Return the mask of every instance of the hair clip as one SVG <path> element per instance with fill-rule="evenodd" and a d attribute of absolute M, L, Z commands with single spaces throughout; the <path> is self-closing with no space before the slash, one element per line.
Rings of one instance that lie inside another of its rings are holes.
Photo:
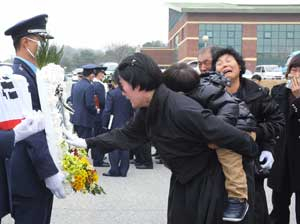
<path fill-rule="evenodd" d="M 132 59 L 131 64 L 131 66 L 135 66 L 136 60 L 137 59 Z"/>

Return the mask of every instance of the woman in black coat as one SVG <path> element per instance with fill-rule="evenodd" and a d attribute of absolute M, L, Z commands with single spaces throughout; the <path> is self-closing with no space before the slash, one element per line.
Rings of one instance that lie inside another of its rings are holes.
<path fill-rule="evenodd" d="M 215 151 L 208 149 L 208 143 L 213 142 L 222 147 L 226 147 L 246 156 L 256 156 L 256 145 L 248 134 L 240 131 L 234 127 L 215 117 L 210 110 L 206 110 L 197 102 L 181 94 L 173 92 L 162 83 L 162 74 L 156 63 L 149 57 L 140 53 L 136 53 L 124 59 L 118 68 L 119 85 L 123 93 L 130 101 L 134 108 L 140 108 L 132 121 L 120 129 L 114 129 L 110 132 L 86 140 L 75 138 L 69 135 L 71 144 L 83 147 L 96 147 L 104 152 L 109 152 L 112 148 L 131 149 L 150 141 L 158 151 L 164 163 L 172 172 L 169 194 L 168 209 L 168 224 L 222 224 L 223 204 L 225 195 L 224 188 L 224 177 L 216 156 Z"/>
<path fill-rule="evenodd" d="M 271 169 L 274 160 L 272 156 L 276 137 L 279 135 L 283 128 L 285 123 L 283 114 L 281 113 L 278 105 L 268 94 L 263 88 L 252 81 L 242 77 L 245 71 L 245 63 L 240 54 L 231 48 L 225 48 L 218 51 L 214 56 L 212 64 L 215 70 L 231 80 L 231 86 L 227 88 L 228 91 L 246 103 L 250 111 L 254 116 L 257 122 L 256 135 L 256 141 L 259 147 L 260 154 L 256 161 L 261 161 L 261 168 L 265 171 Z M 270 224 L 270 219 L 268 214 L 268 210 L 264 186 L 264 176 L 258 172 L 255 176 L 255 202 L 254 206 L 255 220 L 254 224 Z"/>
<path fill-rule="evenodd" d="M 294 192 L 296 195 L 296 215 L 297 223 L 300 223 L 300 53 L 299 55 L 294 56 L 289 65 L 286 75 L 287 79 L 289 80 L 287 84 L 281 84 L 273 87 L 271 94 L 274 99 L 276 100 L 285 116 L 286 122 L 286 127 L 282 134 L 278 140 L 275 150 L 275 162 L 269 180 L 268 184 L 273 190 L 272 198 L 273 206 L 273 210 L 270 214 L 274 224 L 288 224 L 290 215 L 289 208 L 291 197 Z"/>

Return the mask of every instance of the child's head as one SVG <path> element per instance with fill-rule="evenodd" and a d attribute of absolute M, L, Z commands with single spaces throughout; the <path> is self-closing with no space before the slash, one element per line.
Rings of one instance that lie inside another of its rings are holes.
<path fill-rule="evenodd" d="M 174 91 L 187 93 L 191 91 L 195 88 L 197 87 L 200 78 L 198 73 L 190 66 L 185 63 L 179 63 L 171 66 L 171 67 L 164 71 L 163 76 L 163 81 L 167 87 Z"/>

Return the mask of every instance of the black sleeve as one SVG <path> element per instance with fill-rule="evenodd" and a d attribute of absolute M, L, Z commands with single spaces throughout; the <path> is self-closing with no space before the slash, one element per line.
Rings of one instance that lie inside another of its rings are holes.
<path fill-rule="evenodd" d="M 273 152 L 273 150 L 275 143 L 276 136 L 279 136 L 281 132 L 282 132 L 285 125 L 285 120 L 284 115 L 280 110 L 279 105 L 274 101 L 270 95 L 265 94 L 261 99 L 261 100 L 257 106 L 259 106 L 259 112 L 260 114 L 255 118 L 264 118 L 260 120 L 257 120 L 257 129 L 256 134 L 257 138 L 256 141 L 258 142 L 261 151 L 266 150 Z"/>
<path fill-rule="evenodd" d="M 12 151 L 14 147 L 14 137 L 15 139 L 14 131 L 8 131 L 0 130 L 0 156 L 1 158 L 10 157 Z"/>
<path fill-rule="evenodd" d="M 221 147 L 230 149 L 240 154 L 253 157 L 257 155 L 258 151 L 256 143 L 252 139 L 246 132 L 241 131 L 229 124 L 220 119 L 212 114 L 210 110 L 204 109 L 200 110 L 198 109 L 185 107 L 183 111 L 176 113 L 178 117 L 176 119 L 180 126 L 192 135 L 200 137 L 203 136 L 207 139 L 207 141 L 215 144 Z"/>
<path fill-rule="evenodd" d="M 127 150 L 136 148 L 141 145 L 146 143 L 148 141 L 145 129 L 145 115 L 144 111 L 139 110 L 133 119 L 122 128 L 116 128 L 106 133 L 91 138 L 87 138 L 86 141 L 88 148 L 95 147 L 105 153 L 109 152 L 116 148 Z"/>

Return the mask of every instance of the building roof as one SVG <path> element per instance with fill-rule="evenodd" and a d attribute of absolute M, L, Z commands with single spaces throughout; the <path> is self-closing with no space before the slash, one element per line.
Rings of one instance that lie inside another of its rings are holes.
<path fill-rule="evenodd" d="M 249 3 L 244 3 L 241 1 L 232 1 L 230 2 L 225 0 L 221 1 L 211 1 L 205 0 L 207 1 L 189 2 L 167 2 L 168 6 L 173 9 L 180 12 L 186 12 L 197 13 L 201 12 L 206 13 L 266 13 L 300 13 L 300 3 L 296 3 L 295 1 L 291 1 L 289 5 L 286 0 L 284 4 L 277 4 L 273 3 L 271 4 L 257 3 L 253 4 Z"/>

